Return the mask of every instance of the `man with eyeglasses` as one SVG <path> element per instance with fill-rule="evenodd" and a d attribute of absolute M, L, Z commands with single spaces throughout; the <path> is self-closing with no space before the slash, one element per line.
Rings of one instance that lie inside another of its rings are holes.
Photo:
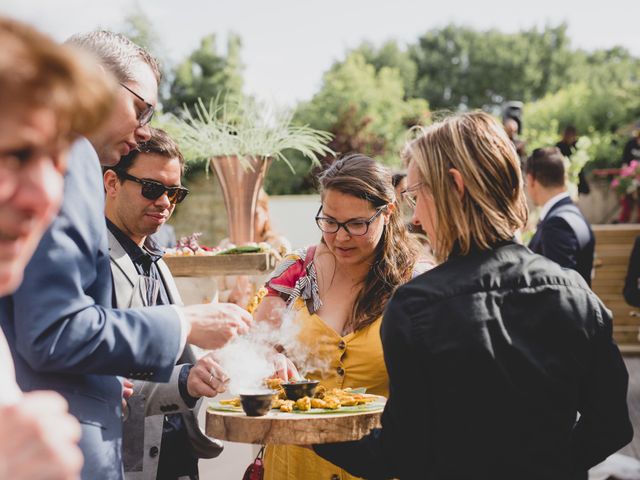
<path fill-rule="evenodd" d="M 149 54 L 122 35 L 102 31 L 71 37 L 68 43 L 94 55 L 101 63 L 107 75 L 112 74 L 119 83 L 112 111 L 101 128 L 76 142 L 70 152 L 62 207 L 25 270 L 23 284 L 12 296 L 0 299 L 0 322 L 10 344 L 16 345 L 12 352 L 19 384 L 23 390 L 50 389 L 58 392 L 69 402 L 69 411 L 81 421 L 82 437 L 79 444 L 85 459 L 81 477 L 86 480 L 119 480 L 123 478 L 122 459 L 122 377 L 160 382 L 168 382 L 187 342 L 208 349 L 219 348 L 232 338 L 247 331 L 252 319 L 247 312 L 230 303 L 186 306 L 166 305 L 124 310 L 112 309 L 112 282 L 104 210 L 103 184 L 100 165 L 113 166 L 125 155 L 150 138 L 149 121 L 156 103 L 160 75 L 157 63 Z M 182 191 L 169 188 L 169 195 L 177 200 Z M 218 372 L 212 370 L 210 383 L 219 381 Z M 156 456 L 158 451 L 150 449 L 144 456 Z M 127 187 L 136 184 L 127 180 Z"/>
<path fill-rule="evenodd" d="M 103 176 L 106 194 L 105 209 L 108 230 L 109 250 L 114 286 L 114 308 L 158 305 L 181 304 L 180 296 L 170 271 L 162 259 L 163 252 L 151 236 L 171 217 L 176 205 L 186 198 L 188 190 L 180 185 L 184 167 L 184 159 L 176 143 L 162 130 L 151 128 L 150 140 L 123 157 L 115 167 L 106 168 Z M 133 387 L 134 394 L 128 401 L 128 414 L 123 427 L 123 456 L 126 479 L 196 479 L 198 475 L 198 458 L 213 458 L 221 452 L 221 444 L 202 435 L 198 426 L 197 419 L 201 396 L 212 397 L 224 390 L 224 384 L 218 379 L 210 379 L 212 370 L 220 372 L 219 376 L 224 378 L 224 374 L 209 354 L 196 362 L 194 350 L 187 344 L 167 385 L 135 380 Z M 159 450 L 159 454 L 153 457 L 143 454 L 153 448 Z"/>

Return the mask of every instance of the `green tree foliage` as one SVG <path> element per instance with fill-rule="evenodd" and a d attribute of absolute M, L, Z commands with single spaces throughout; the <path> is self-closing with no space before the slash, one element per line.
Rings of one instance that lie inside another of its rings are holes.
<path fill-rule="evenodd" d="M 377 73 L 384 67 L 393 68 L 397 70 L 401 79 L 404 88 L 405 98 L 410 98 L 414 96 L 417 73 L 417 65 L 411 57 L 408 50 L 401 49 L 396 41 L 387 41 L 380 48 L 376 48 L 371 42 L 365 42 L 353 52 L 362 54 L 366 62 L 374 67 Z"/>
<path fill-rule="evenodd" d="M 211 34 L 203 38 L 199 47 L 191 53 L 189 57 L 178 65 L 175 70 L 175 75 L 169 90 L 169 95 L 164 101 L 165 111 L 180 115 L 184 105 L 190 108 L 197 102 L 198 98 L 208 99 L 220 96 L 234 96 L 241 97 L 243 84 L 242 75 L 243 68 L 240 57 L 242 44 L 239 36 L 230 33 L 228 40 L 226 52 L 222 54 L 218 53 L 215 34 Z"/>
<path fill-rule="evenodd" d="M 324 76 L 321 90 L 309 101 L 299 105 L 294 119 L 299 123 L 331 132 L 335 138 L 328 146 L 338 154 L 358 152 L 373 156 L 389 165 L 399 166 L 399 151 L 404 143 L 407 129 L 425 118 L 428 113 L 428 104 L 422 99 L 406 99 L 403 79 L 398 69 L 385 66 L 379 68 L 367 62 L 364 55 L 359 51 L 350 52 L 344 61 L 336 63 Z M 273 165 L 267 179 L 267 188 L 270 193 L 281 193 L 306 192 L 314 190 L 313 178 L 315 171 L 310 171 L 308 163 L 293 155 L 289 158 L 297 174 L 294 178 L 284 165 Z M 324 158 L 324 163 L 332 161 L 334 156 Z"/>
<path fill-rule="evenodd" d="M 557 27 L 546 27 L 541 31 L 531 29 L 512 34 L 503 33 L 496 30 L 480 31 L 465 27 L 451 25 L 426 32 L 410 50 L 417 67 L 417 81 L 415 95 L 427 99 L 433 109 L 488 108 L 508 100 L 531 101 L 565 84 L 569 76 L 567 65 L 572 56 L 566 31 L 567 26 L 563 24 Z"/>

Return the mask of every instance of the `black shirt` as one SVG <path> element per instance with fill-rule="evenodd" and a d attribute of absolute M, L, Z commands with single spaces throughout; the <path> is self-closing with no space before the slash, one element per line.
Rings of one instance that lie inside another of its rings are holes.
<path fill-rule="evenodd" d="M 507 243 L 488 250 L 476 250 L 464 256 L 458 255 L 400 287 L 388 304 L 380 330 L 391 391 L 382 418 L 382 426 L 359 441 L 313 446 L 317 453 L 356 476 L 371 479 L 388 478 L 438 480 L 468 479 L 481 480 L 565 480 L 586 477 L 586 471 L 629 442 L 633 436 L 626 400 L 628 376 L 620 353 L 612 338 L 612 316 L 576 272 L 565 269 L 520 245 Z"/>

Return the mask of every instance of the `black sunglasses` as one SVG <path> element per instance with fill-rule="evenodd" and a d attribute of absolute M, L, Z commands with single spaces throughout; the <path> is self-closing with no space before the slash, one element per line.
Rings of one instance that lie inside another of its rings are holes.
<path fill-rule="evenodd" d="M 155 112 L 154 106 L 148 102 L 141 96 L 126 85 L 124 83 L 120 83 L 120 85 L 132 94 L 146 105 L 146 108 L 139 113 L 137 117 L 138 122 L 140 127 L 147 125 L 151 120 Z"/>
<path fill-rule="evenodd" d="M 189 190 L 183 187 L 168 187 L 159 182 L 151 180 L 146 180 L 138 178 L 125 172 L 116 171 L 117 174 L 121 179 L 133 181 L 142 185 L 141 192 L 142 196 L 150 200 L 156 200 L 166 192 L 168 199 L 172 204 L 176 204 L 180 203 L 185 199 L 189 192 Z"/>

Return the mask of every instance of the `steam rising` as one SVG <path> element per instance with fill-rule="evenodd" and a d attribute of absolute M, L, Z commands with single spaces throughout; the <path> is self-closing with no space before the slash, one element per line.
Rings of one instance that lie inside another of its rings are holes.
<path fill-rule="evenodd" d="M 278 328 L 265 321 L 255 323 L 248 334 L 234 339 L 222 348 L 216 351 L 215 356 L 217 361 L 230 379 L 227 390 L 234 394 L 254 392 L 264 389 L 263 379 L 273 376 L 274 372 L 273 356 L 275 352 L 274 345 L 281 345 L 285 350 L 285 354 L 296 366 L 302 377 L 306 377 L 309 372 L 322 372 L 328 369 L 328 359 L 323 361 L 313 351 L 313 346 L 303 345 L 299 340 L 301 325 L 294 317 L 295 313 L 288 312 L 283 315 L 281 324 Z"/>

